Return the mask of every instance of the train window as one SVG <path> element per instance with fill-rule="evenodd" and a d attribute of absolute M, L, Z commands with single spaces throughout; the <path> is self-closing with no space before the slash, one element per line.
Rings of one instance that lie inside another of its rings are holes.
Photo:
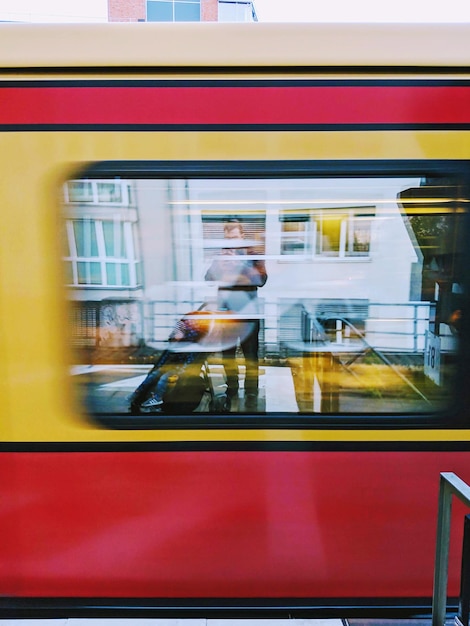
<path fill-rule="evenodd" d="M 448 179 L 413 174 L 409 175 L 382 176 L 245 178 L 159 177 L 98 177 L 69 180 L 64 186 L 65 278 L 70 296 L 70 341 L 74 353 L 73 377 L 90 412 L 131 424 L 178 415 L 206 420 L 257 414 L 262 419 L 295 416 L 320 416 L 396 415 L 433 416 L 451 406 L 465 287 L 462 274 L 465 208 L 464 187 Z"/>

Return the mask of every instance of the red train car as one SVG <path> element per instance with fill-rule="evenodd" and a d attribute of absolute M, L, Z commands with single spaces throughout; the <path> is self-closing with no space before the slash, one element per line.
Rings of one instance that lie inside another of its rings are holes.
<path fill-rule="evenodd" d="M 2 227 L 0 231 L 1 314 L 0 527 L 0 610 L 2 615 L 291 615 L 416 615 L 430 612 L 440 472 L 450 471 L 470 481 L 468 407 L 468 242 L 470 92 L 468 26 L 184 25 L 113 25 L 55 27 L 2 25 L 0 135 Z M 457 597 L 463 508 L 455 507 L 448 594 Z"/>

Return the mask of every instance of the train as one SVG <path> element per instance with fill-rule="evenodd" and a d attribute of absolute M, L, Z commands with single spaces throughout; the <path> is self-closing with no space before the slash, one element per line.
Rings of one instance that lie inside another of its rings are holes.
<path fill-rule="evenodd" d="M 470 41 L 470 27 L 464 24 L 201 24 L 0 25 L 0 139 L 2 227 L 0 231 L 1 393 L 0 448 L 0 614 L 4 617 L 33 616 L 423 616 L 431 611 L 440 473 L 449 471 L 470 482 L 469 361 Z M 448 593 L 454 604 L 459 592 L 464 507 L 457 503 L 453 510 Z"/>

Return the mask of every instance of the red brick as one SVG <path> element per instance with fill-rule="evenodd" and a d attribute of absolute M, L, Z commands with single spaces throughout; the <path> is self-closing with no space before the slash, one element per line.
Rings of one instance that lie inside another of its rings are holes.
<path fill-rule="evenodd" d="M 141 20 L 145 21 L 146 17 L 146 0 L 108 0 L 108 22 L 133 22 Z"/>
<path fill-rule="evenodd" d="M 218 0 L 201 0 L 201 21 L 218 21 Z"/>

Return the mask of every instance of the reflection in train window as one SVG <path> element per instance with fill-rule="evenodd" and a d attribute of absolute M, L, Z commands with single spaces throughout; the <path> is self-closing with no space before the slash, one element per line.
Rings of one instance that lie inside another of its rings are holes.
<path fill-rule="evenodd" d="M 446 408 L 450 402 L 458 343 L 462 293 L 461 266 L 463 200 L 459 186 L 423 177 L 387 177 L 243 179 L 109 179 L 68 181 L 64 187 L 65 273 L 70 301 L 70 340 L 76 360 L 71 372 L 89 411 L 98 414 L 134 416 L 272 414 L 429 414 Z"/>

